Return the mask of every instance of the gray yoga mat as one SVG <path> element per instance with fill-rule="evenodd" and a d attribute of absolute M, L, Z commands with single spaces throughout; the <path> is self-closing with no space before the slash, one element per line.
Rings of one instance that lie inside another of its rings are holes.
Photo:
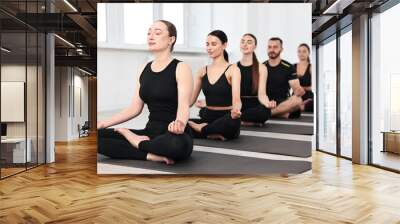
<path fill-rule="evenodd" d="M 302 116 L 298 118 L 291 118 L 287 119 L 281 118 L 270 118 L 270 120 L 274 120 L 287 121 L 291 121 L 306 122 L 313 123 L 314 118 L 309 116 Z"/>
<path fill-rule="evenodd" d="M 269 123 L 267 122 L 263 127 L 247 126 L 241 126 L 241 130 L 251 131 L 264 132 L 268 132 L 281 133 L 290 134 L 309 135 L 313 135 L 313 126 L 295 125 L 281 124 Z"/>
<path fill-rule="evenodd" d="M 129 167 L 176 173 L 177 174 L 238 174 L 259 175 L 277 173 L 284 173 L 297 174 L 305 172 L 311 169 L 311 162 L 307 161 L 299 161 L 277 160 L 261 159 L 249 157 L 237 156 L 213 153 L 194 151 L 193 152 L 190 158 L 184 161 L 171 165 L 167 165 L 163 163 L 135 160 L 117 160 L 108 158 L 99 154 L 98 157 L 98 163 L 117 165 Z"/>
<path fill-rule="evenodd" d="M 271 138 L 241 135 L 239 138 L 231 140 L 225 141 L 214 140 L 206 139 L 194 139 L 194 144 L 197 145 L 211 147 L 224 148 L 236 150 L 256 152 L 277 154 L 284 155 L 293 156 L 306 158 L 311 156 L 311 142 L 305 141 L 288 140 Z"/>

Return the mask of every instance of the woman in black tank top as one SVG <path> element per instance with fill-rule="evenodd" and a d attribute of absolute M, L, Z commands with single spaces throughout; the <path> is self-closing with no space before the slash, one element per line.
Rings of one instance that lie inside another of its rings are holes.
<path fill-rule="evenodd" d="M 99 121 L 97 125 L 98 129 L 98 152 L 109 157 L 119 159 L 129 159 L 146 160 L 162 162 L 169 164 L 188 158 L 192 154 L 193 144 L 190 129 L 186 126 L 189 116 L 189 103 L 192 91 L 192 85 L 193 81 L 189 66 L 177 60 L 172 58 L 171 52 L 176 41 L 177 34 L 175 26 L 171 23 L 163 20 L 159 20 L 150 27 L 147 38 L 149 50 L 153 53 L 155 57 L 154 61 L 148 63 L 140 69 L 139 76 L 133 99 L 129 107 L 107 120 Z M 119 124 L 134 118 L 140 114 L 143 108 L 145 102 L 150 112 L 149 119 L 145 129 L 139 130 L 120 128 L 113 129 L 108 127 Z"/>
<path fill-rule="evenodd" d="M 207 51 L 209 56 L 213 61 L 211 65 L 206 66 L 199 71 L 195 79 L 194 90 L 192 96 L 192 105 L 195 103 L 201 89 L 205 96 L 205 105 L 196 104 L 201 108 L 199 113 L 200 119 L 190 119 L 189 124 L 193 131 L 194 137 L 201 138 L 208 138 L 224 140 L 236 138 L 239 136 L 240 128 L 241 105 L 240 96 L 240 72 L 236 65 L 229 64 L 228 59 L 228 55 L 225 49 L 227 45 L 227 36 L 223 31 L 215 30 L 208 35 L 207 40 Z"/>
<path fill-rule="evenodd" d="M 242 121 L 242 125 L 263 125 L 271 115 L 271 109 L 277 105 L 273 101 L 269 101 L 266 91 L 266 82 L 268 74 L 266 66 L 259 62 L 254 51 L 255 51 L 257 44 L 257 39 L 253 34 L 247 33 L 242 36 L 240 48 L 243 55 L 241 60 L 237 64 L 241 73 L 241 89 L 242 113 L 241 119 Z"/>
<path fill-rule="evenodd" d="M 313 99 L 311 70 L 311 66 L 309 57 L 310 53 L 310 49 L 308 45 L 304 43 L 299 45 L 298 50 L 298 54 L 299 62 L 295 64 L 294 64 L 300 83 L 300 84 L 305 91 L 305 93 L 302 97 L 303 101 L 302 107 L 301 105 L 300 110 L 301 111 L 313 112 Z"/>

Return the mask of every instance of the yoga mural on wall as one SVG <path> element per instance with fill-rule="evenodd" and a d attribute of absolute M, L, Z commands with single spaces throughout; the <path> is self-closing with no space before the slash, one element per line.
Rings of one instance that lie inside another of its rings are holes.
<path fill-rule="evenodd" d="M 311 170 L 314 123 L 313 107 L 314 103 L 312 80 L 309 58 L 311 54 L 311 4 L 276 4 L 256 3 L 252 4 L 198 3 L 98 3 L 98 9 L 98 142 L 98 174 L 255 174 L 259 175 L 276 173 L 299 174 Z M 112 29 L 113 24 L 120 24 Z"/>

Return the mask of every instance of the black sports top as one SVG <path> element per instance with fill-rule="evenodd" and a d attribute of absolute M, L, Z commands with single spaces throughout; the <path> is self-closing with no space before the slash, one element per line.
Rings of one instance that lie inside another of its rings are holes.
<path fill-rule="evenodd" d="M 308 64 L 308 66 L 305 71 L 304 74 L 305 75 L 299 76 L 298 74 L 298 80 L 299 78 L 300 84 L 301 86 L 306 87 L 311 86 L 311 73 L 310 68 L 311 64 Z M 294 67 L 297 72 L 297 64 L 294 64 Z"/>
<path fill-rule="evenodd" d="M 225 74 L 228 69 L 231 65 L 230 64 L 214 84 L 210 84 L 207 72 L 207 65 L 206 68 L 206 74 L 202 77 L 202 81 L 201 85 L 203 92 L 205 96 L 207 106 L 231 106 L 232 104 L 232 90 L 231 86 L 228 81 Z"/>
<path fill-rule="evenodd" d="M 277 100 L 285 99 L 289 96 L 289 92 L 290 88 L 289 81 L 297 78 L 296 72 L 292 64 L 282 59 L 278 65 L 273 67 L 269 65 L 268 60 L 263 63 L 267 66 L 268 71 L 267 88 L 267 94 L 270 99 Z"/>
<path fill-rule="evenodd" d="M 257 93 L 254 94 L 252 91 L 252 65 L 248 66 L 244 66 L 239 62 L 238 61 L 237 64 L 240 70 L 241 76 L 241 91 L 240 89 L 241 96 L 257 96 Z"/>
<path fill-rule="evenodd" d="M 177 66 L 180 61 L 174 58 L 167 66 L 166 68 L 159 72 L 152 71 L 151 66 L 152 62 L 149 62 L 144 69 L 139 79 L 140 85 L 139 95 L 141 98 L 147 105 L 150 112 L 149 121 L 156 121 L 171 122 L 176 119 L 176 116 L 178 104 L 178 94 L 176 78 L 176 70 Z"/>

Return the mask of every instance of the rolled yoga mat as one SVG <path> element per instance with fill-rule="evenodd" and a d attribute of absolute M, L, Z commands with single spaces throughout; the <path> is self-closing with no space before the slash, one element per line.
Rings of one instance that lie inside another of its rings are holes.
<path fill-rule="evenodd" d="M 250 136 L 244 135 L 240 135 L 239 138 L 226 141 L 215 140 L 207 139 L 194 139 L 194 145 L 198 145 L 202 146 L 222 148 L 237 150 L 254 152 L 267 153 L 299 157 L 306 158 L 311 156 L 311 142 L 307 141 L 286 140 L 282 139 L 271 138 Z"/>
<path fill-rule="evenodd" d="M 281 133 L 290 134 L 309 135 L 313 135 L 313 126 L 294 125 L 284 124 L 267 123 L 262 127 L 250 126 L 241 126 L 241 130 L 251 131 L 264 132 L 268 132 Z"/>
<path fill-rule="evenodd" d="M 142 169 L 133 173 L 135 174 L 150 174 L 155 171 L 169 172 L 175 174 L 238 174 L 259 175 L 277 173 L 284 173 L 297 174 L 305 172 L 311 169 L 311 162 L 307 161 L 274 160 L 223 154 L 204 152 L 194 151 L 189 159 L 180 162 L 173 165 L 167 165 L 163 163 L 137 160 L 121 160 L 111 159 L 99 154 L 98 157 L 98 164 L 103 164 L 121 166 Z M 121 170 L 121 174 L 125 174 L 123 170 Z M 101 175 L 101 170 L 97 172 Z M 125 172 L 129 174 L 133 172 Z"/>

